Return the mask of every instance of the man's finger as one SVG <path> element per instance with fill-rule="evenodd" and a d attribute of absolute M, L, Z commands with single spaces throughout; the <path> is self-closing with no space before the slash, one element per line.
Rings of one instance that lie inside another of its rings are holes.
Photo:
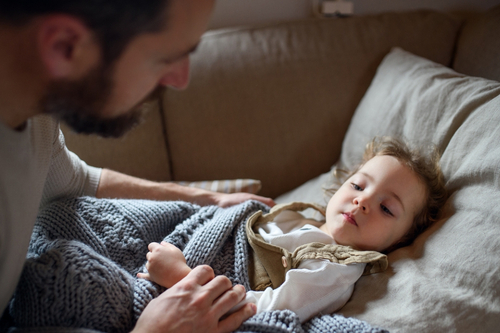
<path fill-rule="evenodd" d="M 192 280 L 196 283 L 201 286 L 203 286 L 209 282 L 214 279 L 215 275 L 212 268 L 210 266 L 206 265 L 202 265 L 194 268 L 183 280 Z"/>
<path fill-rule="evenodd" d="M 203 288 L 208 291 L 208 296 L 211 303 L 218 302 L 221 297 L 224 297 L 224 299 L 230 298 L 231 296 L 224 296 L 226 292 L 232 291 L 233 287 L 231 281 L 226 277 L 221 275 L 216 277 L 212 280 L 207 283 Z M 245 293 L 243 287 L 243 291 L 239 290 L 231 293 L 234 294 L 239 294 L 236 296 L 241 296 Z M 220 313 L 218 312 L 221 317 L 225 312 Z M 232 298 L 237 298 L 233 295 Z M 233 304 L 234 305 L 237 303 Z"/>
<path fill-rule="evenodd" d="M 222 295 L 213 302 L 215 314 L 220 317 L 221 317 L 225 314 L 232 308 L 245 298 L 246 292 L 244 287 L 240 285 L 237 285 L 227 290 L 223 293 L 220 294 Z"/>
<path fill-rule="evenodd" d="M 219 332 L 224 333 L 235 331 L 243 322 L 252 316 L 256 314 L 256 306 L 252 303 L 248 303 L 240 309 L 219 322 Z"/>

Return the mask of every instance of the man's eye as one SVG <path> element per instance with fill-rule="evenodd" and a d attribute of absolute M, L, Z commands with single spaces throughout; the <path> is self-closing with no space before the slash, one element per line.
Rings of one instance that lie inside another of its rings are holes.
<path fill-rule="evenodd" d="M 386 206 L 382 205 L 381 204 L 381 208 L 383 212 L 391 216 L 395 216 L 392 213 Z"/>
<path fill-rule="evenodd" d="M 354 183 L 351 183 L 352 188 L 356 190 L 357 191 L 363 191 L 363 189 L 361 187 Z"/>

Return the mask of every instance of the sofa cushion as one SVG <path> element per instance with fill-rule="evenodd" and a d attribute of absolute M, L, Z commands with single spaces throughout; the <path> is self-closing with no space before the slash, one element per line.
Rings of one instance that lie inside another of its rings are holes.
<path fill-rule="evenodd" d="M 175 181 L 174 183 L 189 187 L 199 188 L 216 192 L 227 193 L 233 193 L 242 192 L 256 194 L 261 190 L 261 183 L 259 180 L 249 179 L 228 179 L 224 180 L 220 180 L 198 181 L 194 182 L 184 181 Z"/>
<path fill-rule="evenodd" d="M 500 81 L 500 68 L 499 64 L 500 54 L 500 5 L 499 5 L 466 21 L 460 33 L 453 68 L 457 71 L 469 75 L 482 77 Z"/>
<path fill-rule="evenodd" d="M 500 223 L 500 125 L 500 82 L 458 74 L 452 70 L 399 49 L 394 49 L 382 62 L 371 85 L 356 111 L 343 143 L 341 165 L 352 166 L 357 164 L 367 141 L 379 135 L 402 136 L 419 143 L 434 142 L 442 152 L 442 166 L 447 186 L 451 194 L 441 220 L 423 234 L 410 246 L 392 252 L 389 256 L 391 269 L 383 273 L 361 278 L 358 282 L 351 300 L 341 311 L 345 316 L 353 316 L 396 332 L 489 332 L 498 330 L 500 323 Z"/>
<path fill-rule="evenodd" d="M 338 159 L 342 141 L 352 114 L 369 85 L 379 63 L 393 46 L 399 46 L 443 64 L 450 65 L 456 37 L 461 22 L 445 14 L 427 11 L 393 13 L 362 17 L 325 20 L 311 20 L 279 24 L 267 27 L 218 31 L 206 35 L 192 59 L 191 83 L 187 90 L 181 92 L 168 90 L 164 96 L 165 119 L 172 163 L 173 178 L 177 180 L 193 180 L 239 178 L 254 178 L 262 181 L 262 195 L 274 197 L 327 170 Z"/>

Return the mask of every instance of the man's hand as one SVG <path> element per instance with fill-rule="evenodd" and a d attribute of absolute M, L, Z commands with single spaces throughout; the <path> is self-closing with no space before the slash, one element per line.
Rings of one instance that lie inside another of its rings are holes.
<path fill-rule="evenodd" d="M 254 304 L 248 303 L 236 312 L 220 320 L 228 311 L 245 297 L 245 289 L 241 286 L 232 287 L 230 280 L 223 276 L 214 277 L 214 271 L 208 266 L 197 266 L 185 278 L 150 302 L 140 317 L 132 333 L 200 332 L 215 333 L 221 333 L 230 332 L 238 328 L 244 320 L 255 314 L 256 308 Z"/>
<path fill-rule="evenodd" d="M 161 244 L 153 242 L 148 245 L 149 251 L 146 256 L 147 260 L 146 267 L 149 273 L 138 273 L 136 277 L 147 279 L 167 288 L 171 288 L 175 284 L 188 275 L 191 270 L 189 266 L 186 264 L 186 260 L 181 250 L 169 243 L 163 241 Z"/>

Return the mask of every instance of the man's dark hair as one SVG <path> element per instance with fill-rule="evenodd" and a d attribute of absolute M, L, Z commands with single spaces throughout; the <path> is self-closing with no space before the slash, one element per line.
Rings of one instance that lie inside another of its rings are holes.
<path fill-rule="evenodd" d="M 60 13 L 72 15 L 82 20 L 94 33 L 103 50 L 103 63 L 108 65 L 118 58 L 131 39 L 138 34 L 159 31 L 166 27 L 165 14 L 170 0 L 49 0 L 0 0 L 0 20 L 12 24 L 21 25 L 29 22 L 32 18 L 42 15 Z"/>

